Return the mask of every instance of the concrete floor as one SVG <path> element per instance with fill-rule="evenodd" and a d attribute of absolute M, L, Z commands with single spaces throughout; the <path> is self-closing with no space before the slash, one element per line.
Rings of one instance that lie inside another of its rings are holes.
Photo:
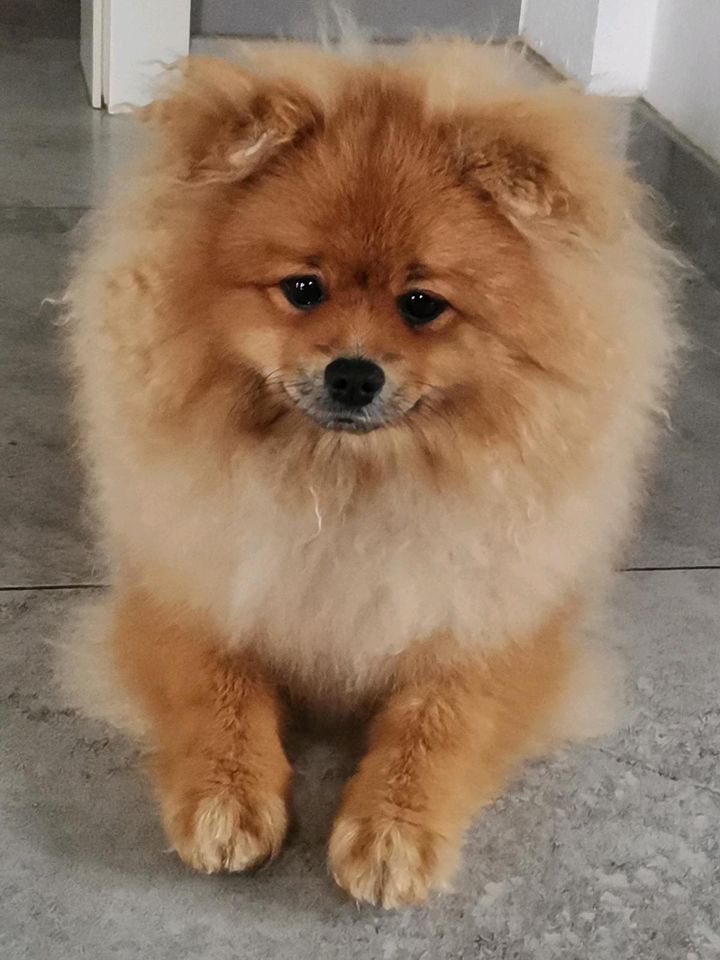
<path fill-rule="evenodd" d="M 460 960 L 479 957 L 536 960 L 705 960 L 720 957 L 720 699 L 720 516 L 718 494 L 720 375 L 720 293 L 700 275 L 688 283 L 682 312 L 694 345 L 680 386 L 643 526 L 627 561 L 632 570 L 618 575 L 607 633 L 627 662 L 632 716 L 620 734 L 529 766 L 505 796 L 486 811 L 469 834 L 455 893 L 434 897 L 426 908 L 391 914 L 353 906 L 336 895 L 325 873 L 323 844 L 349 757 L 328 743 L 304 742 L 296 746 L 298 830 L 278 863 L 254 877 L 201 877 L 186 871 L 165 845 L 131 746 L 120 736 L 67 710 L 51 684 L 51 650 L 67 614 L 103 575 L 84 522 L 81 483 L 73 456 L 53 311 L 40 301 L 62 289 L 71 227 L 95 201 L 110 169 L 128 146 L 127 122 L 88 109 L 72 40 L 18 34 L 0 45 L 0 487 L 0 637 L 0 956 L 13 960 L 103 960 L 280 959 Z"/>

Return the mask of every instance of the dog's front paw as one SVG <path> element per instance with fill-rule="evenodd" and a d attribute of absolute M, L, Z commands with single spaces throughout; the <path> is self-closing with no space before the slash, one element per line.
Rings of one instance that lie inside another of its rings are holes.
<path fill-rule="evenodd" d="M 337 884 L 354 899 L 389 908 L 404 906 L 424 901 L 430 890 L 445 887 L 458 859 L 458 846 L 430 828 L 401 818 L 401 814 L 380 814 L 358 817 L 344 814 L 342 810 L 334 825 L 329 846 L 329 868 Z"/>
<path fill-rule="evenodd" d="M 246 797 L 241 798 L 226 790 L 219 793 L 185 799 L 163 798 L 163 817 L 166 833 L 173 848 L 187 865 L 204 873 L 227 872 L 240 872 L 254 868 L 275 857 L 281 848 L 286 833 L 288 819 L 285 799 L 279 795 L 257 796 L 250 800 Z"/>

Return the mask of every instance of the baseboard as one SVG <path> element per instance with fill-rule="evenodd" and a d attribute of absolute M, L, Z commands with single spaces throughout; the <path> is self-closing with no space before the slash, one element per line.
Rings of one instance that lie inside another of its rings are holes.
<path fill-rule="evenodd" d="M 695 146 L 642 99 L 633 104 L 631 130 L 628 145 L 628 155 L 634 165 L 639 178 L 646 182 L 665 203 L 669 212 L 671 238 L 714 283 L 720 285 L 720 165 Z"/>

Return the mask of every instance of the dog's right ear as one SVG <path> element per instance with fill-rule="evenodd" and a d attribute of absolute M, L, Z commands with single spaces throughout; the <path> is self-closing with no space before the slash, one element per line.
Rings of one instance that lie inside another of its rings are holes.
<path fill-rule="evenodd" d="M 160 128 L 167 164 L 183 180 L 198 183 L 239 181 L 255 172 L 285 147 L 311 134 L 322 125 L 322 114 L 319 107 L 307 93 L 289 81 L 272 79 L 253 73 L 226 61 L 210 58 L 189 58 L 174 65 L 167 93 L 140 111 L 141 118 Z"/>

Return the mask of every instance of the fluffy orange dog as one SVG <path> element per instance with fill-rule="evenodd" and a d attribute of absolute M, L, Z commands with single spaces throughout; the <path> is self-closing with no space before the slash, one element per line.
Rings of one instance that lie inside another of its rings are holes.
<path fill-rule="evenodd" d="M 588 734 L 592 696 L 603 684 L 577 640 L 587 607 L 600 593 L 635 505 L 640 474 L 673 350 L 664 254 L 639 224 L 640 193 L 609 148 L 603 107 L 564 86 L 525 88 L 508 73 L 507 56 L 463 42 L 413 44 L 388 62 L 291 45 L 256 55 L 243 65 L 203 59 L 184 63 L 166 96 L 146 111 L 154 146 L 144 164 L 95 221 L 68 295 L 80 415 L 114 574 L 107 633 L 113 676 L 154 756 L 152 769 L 167 837 L 185 862 L 202 871 L 243 871 L 278 853 L 286 831 L 291 772 L 281 741 L 282 705 L 301 702 L 325 713 L 373 712 L 367 753 L 345 791 L 329 840 L 329 870 L 351 897 L 390 907 L 420 900 L 448 879 L 472 813 L 494 796 L 516 761 L 560 738 Z"/>

